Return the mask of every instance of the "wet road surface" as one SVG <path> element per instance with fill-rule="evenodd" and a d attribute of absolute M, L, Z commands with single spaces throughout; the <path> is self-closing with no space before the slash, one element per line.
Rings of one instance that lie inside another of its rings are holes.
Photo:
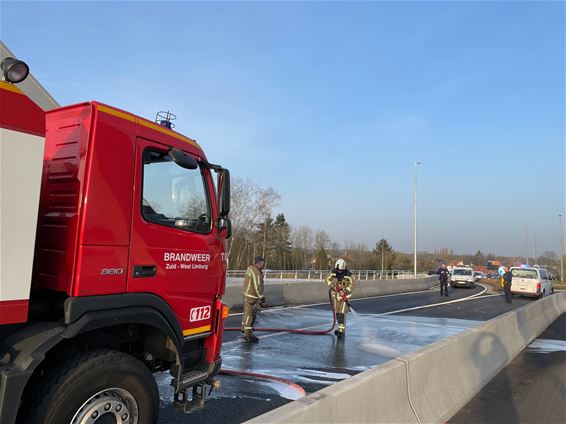
<path fill-rule="evenodd" d="M 483 423 L 566 423 L 566 314 L 562 314 L 535 340 L 504 369 L 477 395 L 450 420 L 449 424 Z"/>
<path fill-rule="evenodd" d="M 501 296 L 484 293 L 484 287 L 479 286 L 474 289 L 452 289 L 449 297 L 440 297 L 438 289 L 425 291 L 353 300 L 352 305 L 356 312 L 347 315 L 347 333 L 345 341 L 338 340 L 332 335 L 313 336 L 296 334 L 256 332 L 260 339 L 258 344 L 243 343 L 239 332 L 225 332 L 222 354 L 224 369 L 253 372 L 277 376 L 299 384 L 308 394 L 387 361 L 394 357 L 413 351 L 441 339 L 460 332 L 532 300 L 515 300 L 512 305 L 506 304 Z M 173 394 L 168 375 L 157 376 L 163 402 L 159 423 L 240 423 L 298 398 L 302 394 L 292 387 L 282 383 L 249 378 L 221 375 L 222 389 L 213 392 L 202 410 L 186 415 L 168 404 Z M 255 327 L 280 327 L 319 330 L 329 328 L 332 322 L 331 310 L 327 304 L 264 310 L 258 317 Z M 242 315 L 234 314 L 227 319 L 226 327 L 238 327 Z M 461 301 L 472 296 L 477 296 L 470 300 Z M 425 305 L 425 309 L 413 309 Z"/>

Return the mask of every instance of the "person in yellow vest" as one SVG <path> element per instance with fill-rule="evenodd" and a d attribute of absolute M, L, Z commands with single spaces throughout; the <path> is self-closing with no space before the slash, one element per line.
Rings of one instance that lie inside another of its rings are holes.
<path fill-rule="evenodd" d="M 331 290 L 332 299 L 336 315 L 336 319 L 338 323 L 338 328 L 335 332 L 335 335 L 339 338 L 343 338 L 346 330 L 346 315 L 350 310 L 348 299 L 351 297 L 355 282 L 351 272 L 347 268 L 346 263 L 344 259 L 338 259 L 335 264 L 334 268 L 331 272 L 326 281 Z"/>
<path fill-rule="evenodd" d="M 258 342 L 259 340 L 253 333 L 254 329 L 253 327 L 257 314 L 261 309 L 261 305 L 265 303 L 264 290 L 264 283 L 262 271 L 265 264 L 265 258 L 258 256 L 255 259 L 253 264 L 246 269 L 242 293 L 244 308 L 241 325 L 241 330 L 244 335 L 244 340 L 248 342 Z"/>

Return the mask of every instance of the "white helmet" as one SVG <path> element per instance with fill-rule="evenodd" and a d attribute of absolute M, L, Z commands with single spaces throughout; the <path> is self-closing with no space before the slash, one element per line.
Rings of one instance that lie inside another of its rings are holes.
<path fill-rule="evenodd" d="M 346 263 L 344 259 L 338 259 L 335 264 L 335 269 L 342 270 L 346 269 Z"/>

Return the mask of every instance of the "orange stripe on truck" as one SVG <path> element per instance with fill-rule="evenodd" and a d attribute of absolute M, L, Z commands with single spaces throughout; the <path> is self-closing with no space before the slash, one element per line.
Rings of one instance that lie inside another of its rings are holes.
<path fill-rule="evenodd" d="M 195 327 L 197 328 L 187 329 L 183 330 L 183 335 L 186 336 L 202 333 L 211 331 L 211 325 L 205 325 L 207 326 Z"/>
<path fill-rule="evenodd" d="M 109 107 L 99 104 L 97 104 L 96 107 L 99 111 L 127 120 L 154 130 L 173 137 L 192 145 L 200 150 L 202 150 L 199 144 L 195 141 L 158 124 L 137 117 L 128 113 L 122 112 L 113 108 Z"/>
<path fill-rule="evenodd" d="M 0 81 L 0 89 L 1 89 L 14 92 L 22 95 L 24 94 L 19 88 L 12 84 L 2 81 Z"/>

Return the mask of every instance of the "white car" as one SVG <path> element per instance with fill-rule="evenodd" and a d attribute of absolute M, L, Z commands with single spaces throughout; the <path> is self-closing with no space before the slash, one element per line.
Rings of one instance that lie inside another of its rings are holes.
<path fill-rule="evenodd" d="M 467 267 L 455 267 L 452 271 L 451 281 L 450 285 L 453 287 L 466 287 L 475 288 L 476 281 L 474 277 L 474 272 L 473 268 Z"/>
<path fill-rule="evenodd" d="M 482 279 L 486 278 L 483 272 L 477 271 L 475 271 L 474 274 L 474 278 L 476 282 L 480 281 Z"/>
<path fill-rule="evenodd" d="M 513 294 L 519 294 L 523 296 L 527 296 L 541 298 L 554 292 L 552 281 L 551 281 L 547 270 L 543 268 L 533 267 L 511 267 L 511 273 L 512 277 L 511 292 Z"/>

